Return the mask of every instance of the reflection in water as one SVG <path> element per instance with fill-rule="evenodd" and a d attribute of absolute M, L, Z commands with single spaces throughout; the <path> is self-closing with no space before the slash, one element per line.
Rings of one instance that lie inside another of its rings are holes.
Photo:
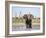
<path fill-rule="evenodd" d="M 26 28 L 26 25 L 17 26 L 13 25 L 12 27 L 12 31 L 28 31 L 35 30 L 39 30 L 40 29 L 40 25 L 33 25 L 32 28 Z"/>

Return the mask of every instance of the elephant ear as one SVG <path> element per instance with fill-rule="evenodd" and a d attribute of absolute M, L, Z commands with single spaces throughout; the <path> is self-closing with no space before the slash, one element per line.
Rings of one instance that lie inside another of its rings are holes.
<path fill-rule="evenodd" d="M 27 19 L 27 15 L 26 14 L 22 17 L 25 19 Z"/>

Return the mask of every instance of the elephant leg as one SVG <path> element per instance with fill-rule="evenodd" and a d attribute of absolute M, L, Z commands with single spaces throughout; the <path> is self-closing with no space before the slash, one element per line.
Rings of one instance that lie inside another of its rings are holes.
<path fill-rule="evenodd" d="M 29 24 L 29 28 L 32 28 L 32 24 Z"/>
<path fill-rule="evenodd" d="M 29 24 L 26 24 L 26 28 L 29 28 L 28 25 Z"/>

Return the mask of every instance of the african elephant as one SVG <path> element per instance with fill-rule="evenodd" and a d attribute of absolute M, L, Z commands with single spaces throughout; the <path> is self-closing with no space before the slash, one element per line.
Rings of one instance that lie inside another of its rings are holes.
<path fill-rule="evenodd" d="M 32 15 L 30 14 L 26 14 L 22 17 L 25 19 L 26 27 L 27 28 L 32 28 Z"/>

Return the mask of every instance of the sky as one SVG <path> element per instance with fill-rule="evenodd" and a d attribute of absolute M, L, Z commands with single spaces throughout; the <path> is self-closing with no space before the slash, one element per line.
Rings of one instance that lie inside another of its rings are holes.
<path fill-rule="evenodd" d="M 33 16 L 40 17 L 40 7 L 22 7 L 12 6 L 12 11 L 13 17 L 16 16 L 20 16 L 18 15 L 23 16 L 25 14 L 29 14 L 29 13 L 33 15 Z M 20 13 L 21 11 L 21 15 Z"/>

